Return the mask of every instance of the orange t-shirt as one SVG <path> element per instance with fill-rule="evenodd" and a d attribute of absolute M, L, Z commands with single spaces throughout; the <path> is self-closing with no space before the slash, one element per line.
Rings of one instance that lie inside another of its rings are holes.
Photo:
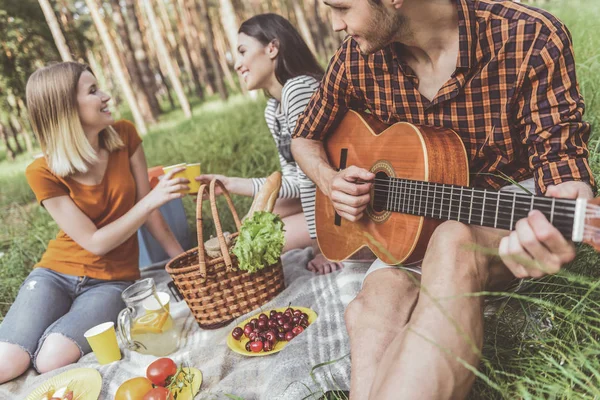
<path fill-rule="evenodd" d="M 130 159 L 142 141 L 132 123 L 125 121 L 119 121 L 112 126 L 121 137 L 126 147 L 110 153 L 105 174 L 101 183 L 96 185 L 87 185 L 77 182 L 69 177 L 61 178 L 52 173 L 43 157 L 35 160 L 25 169 L 28 182 L 40 204 L 46 199 L 68 195 L 73 201 L 92 221 L 98 229 L 113 222 L 128 212 L 136 203 L 136 187 L 130 166 Z M 96 255 L 84 249 L 71 238 L 61 229 L 54 240 L 50 241 L 42 258 L 35 266 L 47 268 L 63 274 L 109 280 L 134 280 L 140 277 L 138 262 L 139 253 L 137 235 L 133 235 L 120 245 L 103 256 Z"/>

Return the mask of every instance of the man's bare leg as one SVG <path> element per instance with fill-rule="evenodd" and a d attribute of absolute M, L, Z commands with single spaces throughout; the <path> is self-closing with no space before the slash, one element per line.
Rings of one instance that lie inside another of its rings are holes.
<path fill-rule="evenodd" d="M 430 242 L 422 267 L 422 288 L 416 305 L 405 330 L 394 339 L 381 361 L 369 398 L 374 399 L 461 399 L 467 395 L 474 380 L 474 375 L 458 359 L 476 368 L 483 339 L 483 319 L 482 312 L 483 298 L 479 296 L 469 297 L 464 294 L 482 291 L 486 286 L 489 275 L 490 258 L 464 246 L 476 244 L 487 247 L 497 247 L 502 236 L 506 234 L 500 231 L 468 226 L 455 222 L 446 222 L 436 230 Z M 501 264 L 495 263 L 493 268 L 502 268 Z"/>
<path fill-rule="evenodd" d="M 413 281 L 420 279 L 418 275 L 408 271 L 392 268 L 386 268 L 374 272 L 368 275 L 359 294 L 348 306 L 345 313 L 346 326 L 350 337 L 351 355 L 351 380 L 350 399 L 355 400 L 362 400 L 367 399 L 377 368 L 386 347 L 403 328 L 408 320 L 418 296 L 418 288 Z"/>

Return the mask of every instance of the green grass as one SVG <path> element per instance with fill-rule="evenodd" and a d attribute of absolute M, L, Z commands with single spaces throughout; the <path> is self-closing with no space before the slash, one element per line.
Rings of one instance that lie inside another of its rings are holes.
<path fill-rule="evenodd" d="M 575 261 L 559 275 L 536 281 L 524 292 L 506 299 L 489 303 L 486 315 L 486 333 L 480 372 L 471 395 L 471 399 L 600 399 L 600 324 L 599 257 L 588 246 L 582 246 Z M 150 165 L 167 165 L 182 162 L 202 162 L 202 172 L 250 177 L 263 176 L 278 168 L 276 151 L 263 119 L 264 99 L 252 101 L 242 97 L 235 97 L 226 102 L 194 103 L 194 117 L 187 121 L 179 110 L 163 115 L 160 122 L 144 139 L 144 147 Z M 56 233 L 57 227 L 45 211 L 36 205 L 24 177 L 24 169 L 31 159 L 23 154 L 13 163 L 4 160 L 4 149 L 0 149 L 0 233 L 0 320 L 4 316 L 15 296 L 21 283 L 43 252 L 47 243 Z M 600 122 L 600 37 L 597 33 L 597 24 L 600 19 L 600 1 L 556 0 L 544 5 L 569 27 L 573 37 L 579 82 L 586 101 L 586 118 L 597 130 Z M 596 176 L 600 176 L 600 136 L 594 129 L 590 140 L 591 164 Z M 195 228 L 195 205 L 192 198 L 186 198 L 185 205 L 191 227 Z M 236 206 L 241 214 L 249 207 L 250 199 L 233 196 Z M 233 229 L 232 220 L 220 201 L 225 229 Z M 332 399 L 346 398 L 343 392 L 332 392 L 325 397 Z M 327 374 L 327 368 L 315 368 L 314 374 Z M 212 224 L 206 224 L 205 235 L 214 232 Z"/>

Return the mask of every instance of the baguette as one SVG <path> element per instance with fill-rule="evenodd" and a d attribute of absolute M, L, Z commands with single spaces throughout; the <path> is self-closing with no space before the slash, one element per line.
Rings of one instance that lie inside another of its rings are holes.
<path fill-rule="evenodd" d="M 280 172 L 276 171 L 267 178 L 265 183 L 255 197 L 248 213 L 245 218 L 250 218 L 257 211 L 265 211 L 272 212 L 273 210 L 280 191 L 282 180 L 282 176 Z"/>

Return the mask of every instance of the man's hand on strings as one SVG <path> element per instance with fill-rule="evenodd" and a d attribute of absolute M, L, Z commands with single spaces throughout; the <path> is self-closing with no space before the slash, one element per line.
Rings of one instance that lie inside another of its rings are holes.
<path fill-rule="evenodd" d="M 499 247 L 499 255 L 505 264 L 517 278 L 539 278 L 547 274 L 556 274 L 562 266 L 575 258 L 575 249 L 573 243 L 562 236 L 558 229 L 551 224 L 543 213 L 538 210 L 532 210 L 527 217 L 519 220 L 515 226 L 515 230 L 501 240 Z M 549 186 L 545 196 L 551 197 L 569 199 L 583 198 L 590 199 L 594 196 L 590 187 L 587 183 L 572 181 L 574 182 L 565 182 L 555 186 Z"/>

